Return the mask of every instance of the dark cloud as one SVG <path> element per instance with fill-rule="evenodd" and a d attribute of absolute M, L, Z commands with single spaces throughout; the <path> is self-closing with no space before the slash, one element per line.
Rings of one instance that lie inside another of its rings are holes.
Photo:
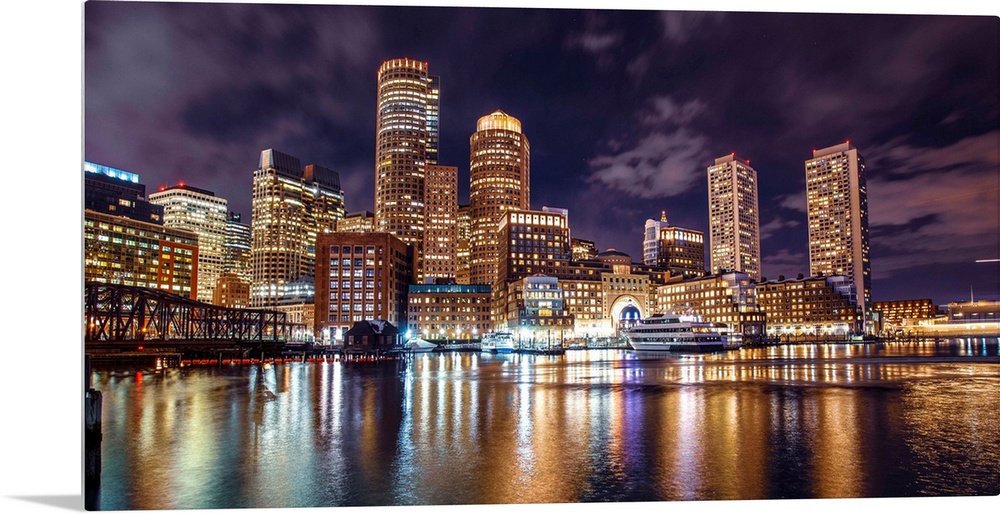
<path fill-rule="evenodd" d="M 995 17 L 501 9 L 92 2 L 85 3 L 85 158 L 138 172 L 149 185 L 187 181 L 218 193 L 249 215 L 251 173 L 261 149 L 273 147 L 340 171 L 350 210 L 372 210 L 376 68 L 385 59 L 406 56 L 425 60 L 442 80 L 441 161 L 460 168 L 460 199 L 468 196 L 468 142 L 477 118 L 499 108 L 521 119 L 532 148 L 532 204 L 569 208 L 574 234 L 640 256 L 643 222 L 666 208 L 674 224 L 708 232 L 706 170 L 714 158 L 734 151 L 758 169 L 765 275 L 807 273 L 804 168 L 811 150 L 850 140 L 868 160 L 874 273 L 884 292 L 894 276 L 905 277 L 913 267 L 991 257 L 998 246 L 998 116 L 998 29 Z"/>

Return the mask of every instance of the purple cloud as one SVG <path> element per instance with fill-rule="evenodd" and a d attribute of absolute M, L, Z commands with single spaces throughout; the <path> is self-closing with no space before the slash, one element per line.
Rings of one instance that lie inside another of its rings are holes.
<path fill-rule="evenodd" d="M 613 140 L 609 145 L 614 153 L 596 156 L 588 162 L 592 170 L 589 180 L 637 197 L 646 199 L 675 196 L 687 192 L 704 179 L 706 163 L 709 159 L 708 138 L 703 134 L 687 126 L 705 109 L 704 103 L 697 99 L 681 104 L 666 96 L 660 96 L 649 101 L 650 107 L 635 115 L 642 125 L 649 127 L 649 131 L 628 149 L 621 141 Z"/>

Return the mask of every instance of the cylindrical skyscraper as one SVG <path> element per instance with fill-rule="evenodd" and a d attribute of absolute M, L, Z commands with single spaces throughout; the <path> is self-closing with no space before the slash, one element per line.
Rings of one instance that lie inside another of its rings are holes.
<path fill-rule="evenodd" d="M 437 135 L 431 132 L 437 130 L 437 90 L 428 74 L 428 63 L 406 58 L 385 61 L 378 70 L 377 125 L 375 165 L 375 227 L 377 231 L 392 233 L 404 242 L 414 245 L 417 275 L 422 275 L 422 249 L 426 224 L 425 201 L 425 177 L 428 160 L 428 142 L 432 139 L 436 145 Z M 429 128 L 429 114 L 434 126 Z"/>
<path fill-rule="evenodd" d="M 470 137 L 470 216 L 472 224 L 470 242 L 471 252 L 470 283 L 494 285 L 497 278 L 499 253 L 497 235 L 499 221 L 506 210 L 530 210 L 529 171 L 529 141 L 521 131 L 520 120 L 498 110 L 479 119 L 477 123 L 477 131 Z"/>

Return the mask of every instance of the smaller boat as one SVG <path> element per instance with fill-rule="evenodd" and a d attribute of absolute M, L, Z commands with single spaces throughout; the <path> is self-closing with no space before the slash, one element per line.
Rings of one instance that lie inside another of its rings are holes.
<path fill-rule="evenodd" d="M 420 338 L 412 338 L 403 344 L 402 351 L 409 353 L 424 353 L 433 351 L 438 345 L 429 342 Z"/>
<path fill-rule="evenodd" d="M 513 334 L 504 332 L 485 333 L 482 338 L 481 343 L 481 351 L 502 354 L 512 353 L 514 350 Z"/>

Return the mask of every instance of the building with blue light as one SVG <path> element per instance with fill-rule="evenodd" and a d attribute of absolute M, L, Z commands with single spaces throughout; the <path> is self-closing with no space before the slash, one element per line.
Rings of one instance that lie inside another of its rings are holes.
<path fill-rule="evenodd" d="M 90 162 L 84 162 L 84 209 L 115 216 L 122 216 L 133 220 L 163 225 L 163 207 L 151 203 L 146 199 L 145 186 L 139 182 L 139 174 Z"/>

